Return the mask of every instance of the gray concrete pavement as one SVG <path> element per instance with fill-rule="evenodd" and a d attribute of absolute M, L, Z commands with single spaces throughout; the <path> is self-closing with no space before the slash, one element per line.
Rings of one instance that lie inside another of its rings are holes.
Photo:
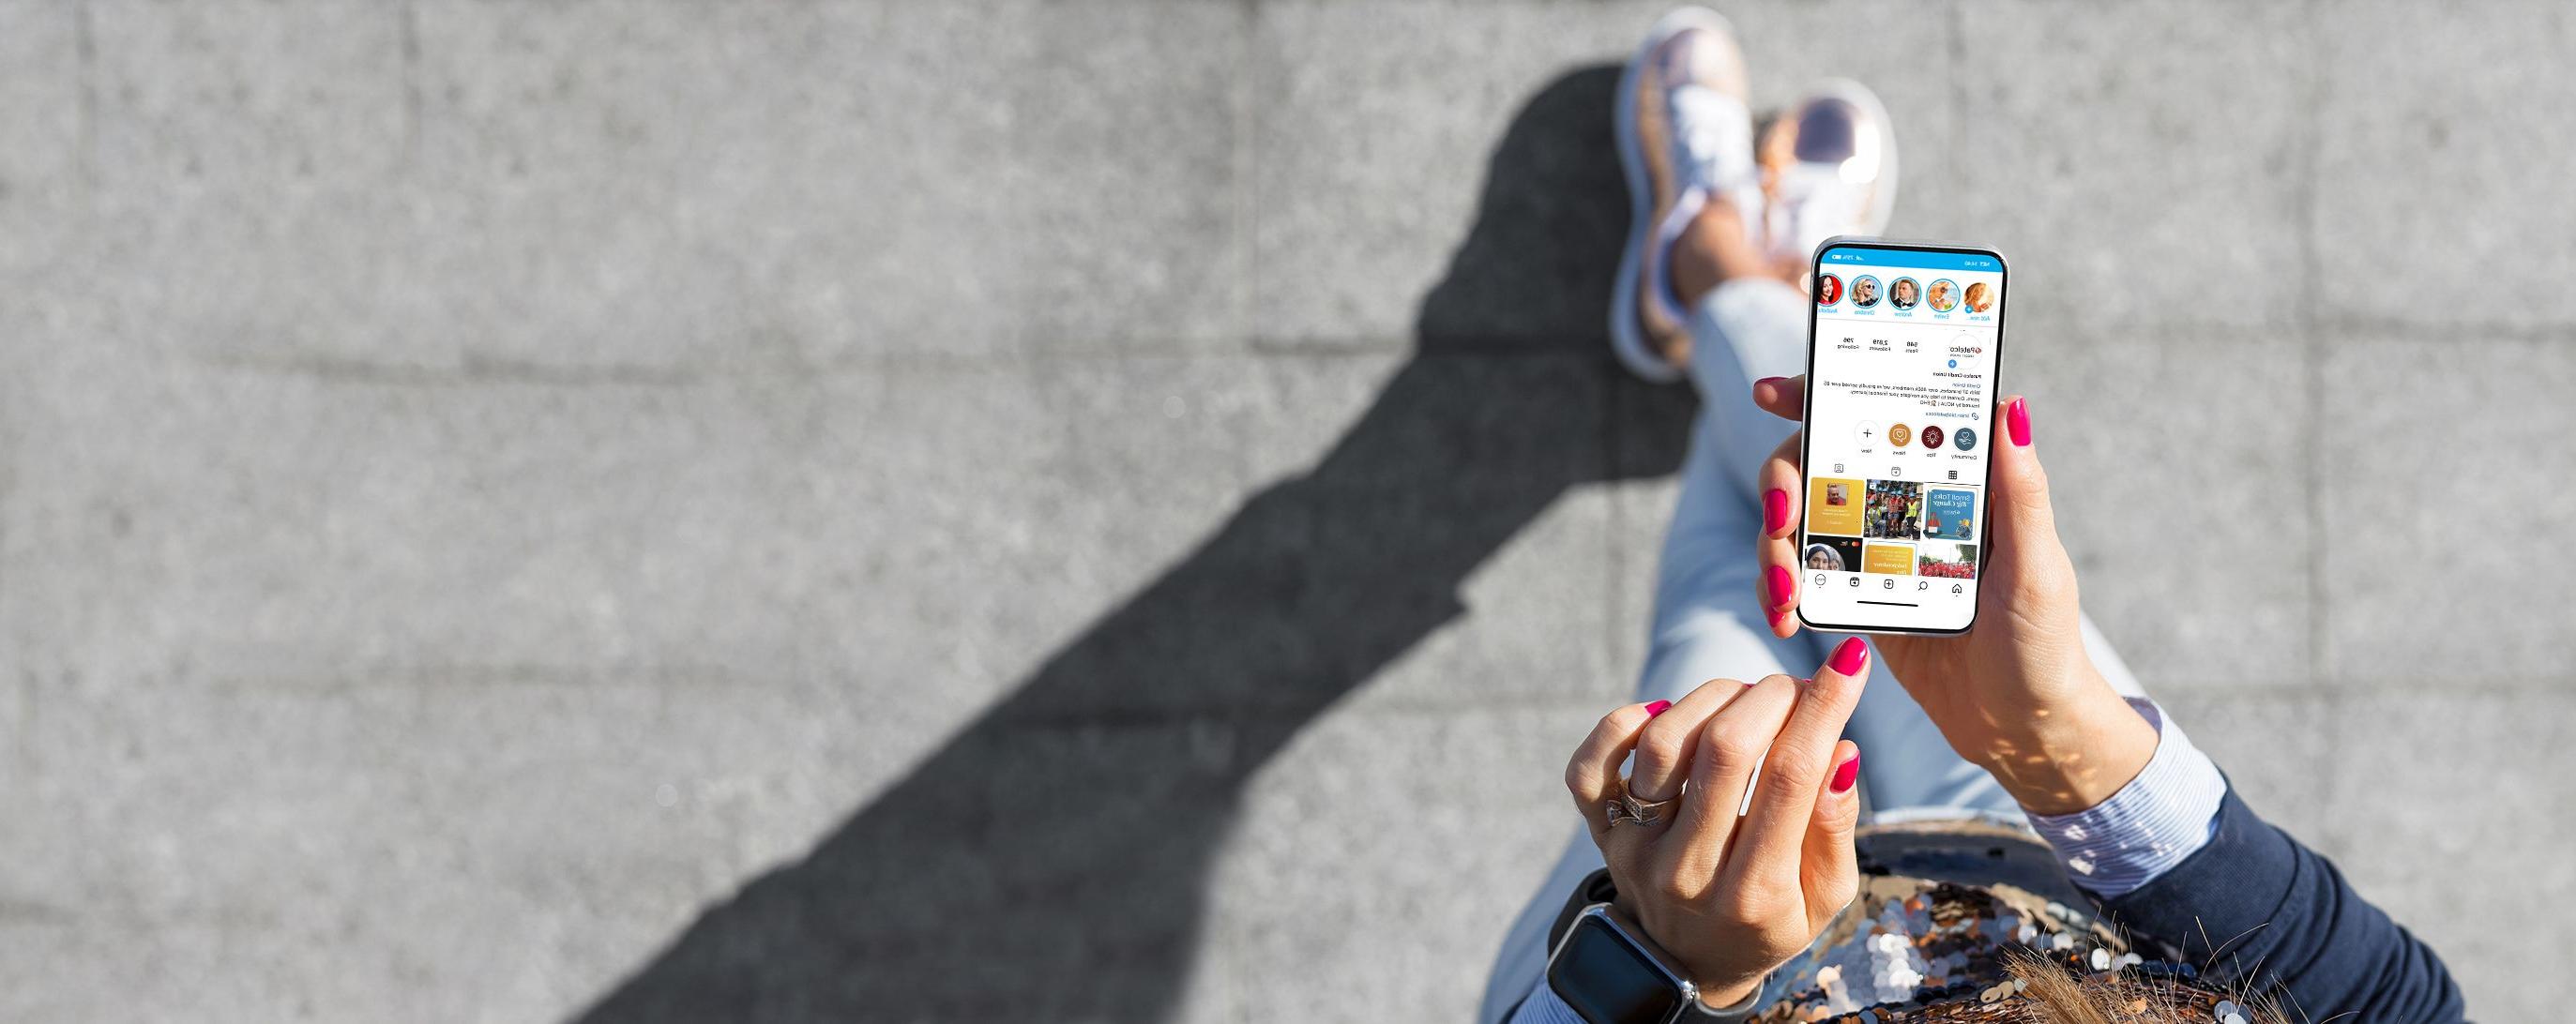
<path fill-rule="evenodd" d="M 13 1020 L 938 1019 L 1465 1020 L 1499 935 L 1571 827 L 1555 778 L 1564 748 L 1631 683 L 1687 398 L 1612 371 L 1599 318 L 1624 206 L 1606 141 L 1611 69 L 1659 5 L 1549 2 L 334 3 L 0 2 L 0 624 L 10 669 L 0 701 L 0 1016 Z M 2480 1020 L 2543 1019 L 2559 951 L 2576 942 L 2569 615 L 2550 556 L 2576 525 L 2576 319 L 2564 108 L 2576 20 L 2538 1 L 2433 5 L 1731 4 L 1766 102 L 1829 73 L 1871 82 L 1896 114 L 1907 173 L 1896 233 L 1991 240 L 2016 256 L 2014 386 L 2029 393 L 2093 614 L 2256 805 L 2339 859 L 2357 883 L 2453 958 Z"/>

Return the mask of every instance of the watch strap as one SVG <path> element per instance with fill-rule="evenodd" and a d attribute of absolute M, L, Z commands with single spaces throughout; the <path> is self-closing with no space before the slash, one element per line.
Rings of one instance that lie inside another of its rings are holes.
<path fill-rule="evenodd" d="M 1550 928 L 1545 949 L 1552 951 L 1560 947 L 1565 937 L 1584 910 L 1594 904 L 1612 902 L 1617 894 L 1606 867 L 1592 871 L 1575 886 Z"/>
<path fill-rule="evenodd" d="M 1763 998 L 1770 979 L 1767 974 L 1739 1003 L 1728 1007 L 1712 1009 L 1695 998 L 1684 1011 L 1683 1021 L 1707 1024 L 1730 1024 L 1752 1020 L 1763 1004 Z"/>

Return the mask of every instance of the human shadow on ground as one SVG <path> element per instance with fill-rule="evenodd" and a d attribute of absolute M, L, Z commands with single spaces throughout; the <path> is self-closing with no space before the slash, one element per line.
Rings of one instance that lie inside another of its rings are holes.
<path fill-rule="evenodd" d="M 1309 722 L 1432 632 L 1462 616 L 1461 582 L 1573 486 L 1669 473 L 1678 466 L 1693 402 L 1685 388 L 1651 388 L 1632 381 L 1608 359 L 1604 316 L 1626 219 L 1626 197 L 1610 139 L 1615 67 L 1587 67 L 1551 81 L 1516 116 L 1492 155 L 1474 224 L 1418 313 L 1416 351 L 1312 471 L 1256 493 L 1201 547 L 1049 659 L 1020 687 L 794 863 L 772 871 L 713 908 L 584 1014 L 584 1021 L 1159 1021 L 1173 1015 L 1201 944 L 1211 865 L 1238 818 L 1247 781 Z"/>

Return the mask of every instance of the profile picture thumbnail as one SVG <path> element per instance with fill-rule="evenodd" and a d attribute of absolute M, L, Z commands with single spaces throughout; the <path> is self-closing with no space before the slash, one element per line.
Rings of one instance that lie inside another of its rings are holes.
<path fill-rule="evenodd" d="M 1941 447 L 1945 436 L 1942 428 L 1936 425 L 1926 425 L 1919 433 L 1919 440 L 1925 449 L 1937 449 Z"/>
<path fill-rule="evenodd" d="M 1973 451 L 1979 442 L 1979 436 L 1973 428 L 1967 427 L 1959 427 L 1951 433 L 1951 443 L 1958 451 L 1963 452 Z"/>
<path fill-rule="evenodd" d="M 1854 538 L 1813 537 L 1802 553 L 1801 564 L 1806 569 L 1816 571 L 1843 572 L 1858 571 L 1860 567 L 1860 542 Z"/>
<path fill-rule="evenodd" d="M 1916 482 L 1872 480 L 1867 484 L 1863 537 L 1874 539 L 1895 539 L 1912 540 L 1920 538 L 1919 518 L 1922 510 L 1922 485 Z"/>
<path fill-rule="evenodd" d="M 1924 301 L 1934 310 L 1940 312 L 1949 312 L 1959 304 L 1959 291 L 1956 283 L 1948 279 L 1937 279 L 1928 286 Z"/>
<path fill-rule="evenodd" d="M 1991 311 L 1994 301 L 1995 289 L 1985 282 L 1978 282 L 1968 286 L 1965 292 L 1965 303 L 1970 313 L 1986 313 Z"/>
<path fill-rule="evenodd" d="M 1912 277 L 1900 277 L 1890 285 L 1888 301 L 1892 308 L 1899 310 L 1910 310 L 1920 303 L 1922 294 L 1920 284 Z"/>
<path fill-rule="evenodd" d="M 1851 280 L 1849 290 L 1850 300 L 1855 307 L 1862 308 L 1875 307 L 1882 299 L 1879 280 L 1872 275 L 1858 275 Z"/>
<path fill-rule="evenodd" d="M 1814 293 L 1818 305 L 1833 305 L 1840 301 L 1843 285 L 1839 278 L 1830 274 L 1821 274 L 1816 278 Z"/>

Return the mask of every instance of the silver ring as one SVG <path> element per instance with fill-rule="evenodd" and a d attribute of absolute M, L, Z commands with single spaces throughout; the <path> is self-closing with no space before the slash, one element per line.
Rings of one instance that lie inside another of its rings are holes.
<path fill-rule="evenodd" d="M 1620 793 L 1605 805 L 1608 821 L 1607 827 L 1612 828 L 1625 821 L 1632 821 L 1642 826 L 1651 826 L 1663 821 L 1663 812 L 1679 801 L 1679 796 L 1662 801 L 1649 802 L 1639 799 L 1629 790 L 1627 780 L 1623 778 L 1620 783 Z"/>

